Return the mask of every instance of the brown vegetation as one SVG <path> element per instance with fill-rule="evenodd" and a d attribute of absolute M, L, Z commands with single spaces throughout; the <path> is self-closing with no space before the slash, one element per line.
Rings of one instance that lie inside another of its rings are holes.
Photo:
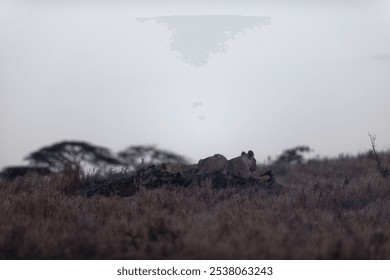
<path fill-rule="evenodd" d="M 19 177 L 12 181 L 0 181 L 0 259 L 7 259 L 390 259 L 390 180 L 379 173 L 375 161 L 368 154 L 355 157 L 346 156 L 335 159 L 313 160 L 299 164 L 279 164 L 260 168 L 273 170 L 277 183 L 270 188 L 259 185 L 240 185 L 223 188 L 213 188 L 211 181 L 203 180 L 186 188 L 167 184 L 154 189 L 140 185 L 129 197 L 94 195 L 88 197 L 79 194 L 78 190 L 87 180 L 74 170 L 51 174 L 45 177 L 35 174 Z M 381 153 L 380 157 L 382 166 L 390 166 L 390 155 Z M 122 179 L 120 188 L 127 187 Z"/>

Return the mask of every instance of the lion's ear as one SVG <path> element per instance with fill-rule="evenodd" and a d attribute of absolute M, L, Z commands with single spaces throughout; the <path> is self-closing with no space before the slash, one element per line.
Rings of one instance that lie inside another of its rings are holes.
<path fill-rule="evenodd" d="M 248 153 L 248 157 L 250 158 L 254 158 L 254 152 L 251 150 L 249 150 Z"/>

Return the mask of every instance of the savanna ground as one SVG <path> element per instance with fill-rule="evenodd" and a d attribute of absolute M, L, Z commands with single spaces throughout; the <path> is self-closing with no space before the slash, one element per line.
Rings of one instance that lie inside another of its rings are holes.
<path fill-rule="evenodd" d="M 73 191 L 82 180 L 76 171 L 53 174 L 45 178 L 35 175 L 24 176 L 11 181 L 0 181 L 0 259 L 7 259 L 390 259 L 390 178 L 385 178 L 377 169 L 376 162 L 366 154 L 354 157 L 340 157 L 336 159 L 324 159 L 312 160 L 302 164 L 289 164 L 270 166 L 258 166 L 264 170 L 272 168 L 277 183 L 269 188 L 260 186 L 215 188 L 206 180 L 198 185 L 185 188 L 175 187 L 167 185 L 152 189 L 141 186 L 135 194 L 127 197 L 94 195 L 88 197 L 77 194 Z M 390 153 L 381 153 L 383 166 L 390 166 Z"/>

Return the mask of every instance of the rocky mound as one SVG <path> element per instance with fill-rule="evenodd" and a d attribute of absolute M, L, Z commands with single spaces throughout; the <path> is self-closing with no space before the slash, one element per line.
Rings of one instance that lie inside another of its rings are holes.
<path fill-rule="evenodd" d="M 136 194 L 141 186 L 150 189 L 154 189 L 163 187 L 173 187 L 188 188 L 186 187 L 209 185 L 213 188 L 218 189 L 232 187 L 244 188 L 249 187 L 258 187 L 277 190 L 278 188 L 273 175 L 270 171 L 266 173 L 266 179 L 261 181 L 252 178 L 248 179 L 239 178 L 232 175 L 227 175 L 217 172 L 205 174 L 199 173 L 197 169 L 189 170 L 183 173 L 172 173 L 163 171 L 155 166 L 149 166 L 132 173 L 126 174 L 114 174 L 102 176 L 92 176 L 83 180 L 76 190 L 77 193 L 85 196 L 98 195 L 109 195 L 130 196 Z"/>

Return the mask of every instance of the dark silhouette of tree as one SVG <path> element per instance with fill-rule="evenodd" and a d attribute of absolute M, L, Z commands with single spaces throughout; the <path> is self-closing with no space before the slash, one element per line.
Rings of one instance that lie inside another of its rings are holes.
<path fill-rule="evenodd" d="M 296 163 L 300 164 L 303 162 L 304 158 L 303 154 L 311 152 L 312 150 L 309 146 L 303 145 L 302 146 L 298 146 L 290 149 L 284 150 L 282 154 L 277 158 L 276 163 Z"/>
<path fill-rule="evenodd" d="M 158 149 L 154 146 L 144 146 L 141 145 L 137 146 L 131 146 L 122 151 L 118 153 L 119 158 L 128 168 L 137 169 L 144 166 L 157 165 L 163 163 L 182 163 L 186 164 L 189 162 L 182 156 L 171 152 Z"/>
<path fill-rule="evenodd" d="M 53 171 L 63 171 L 66 167 L 75 168 L 77 167 L 86 168 L 86 167 L 100 169 L 105 169 L 111 166 L 121 166 L 122 162 L 105 147 L 95 146 L 85 142 L 73 141 L 63 141 L 47 147 L 44 147 L 32 153 L 24 159 L 29 161 L 30 165 L 40 167 L 45 167 L 49 168 Z"/>

